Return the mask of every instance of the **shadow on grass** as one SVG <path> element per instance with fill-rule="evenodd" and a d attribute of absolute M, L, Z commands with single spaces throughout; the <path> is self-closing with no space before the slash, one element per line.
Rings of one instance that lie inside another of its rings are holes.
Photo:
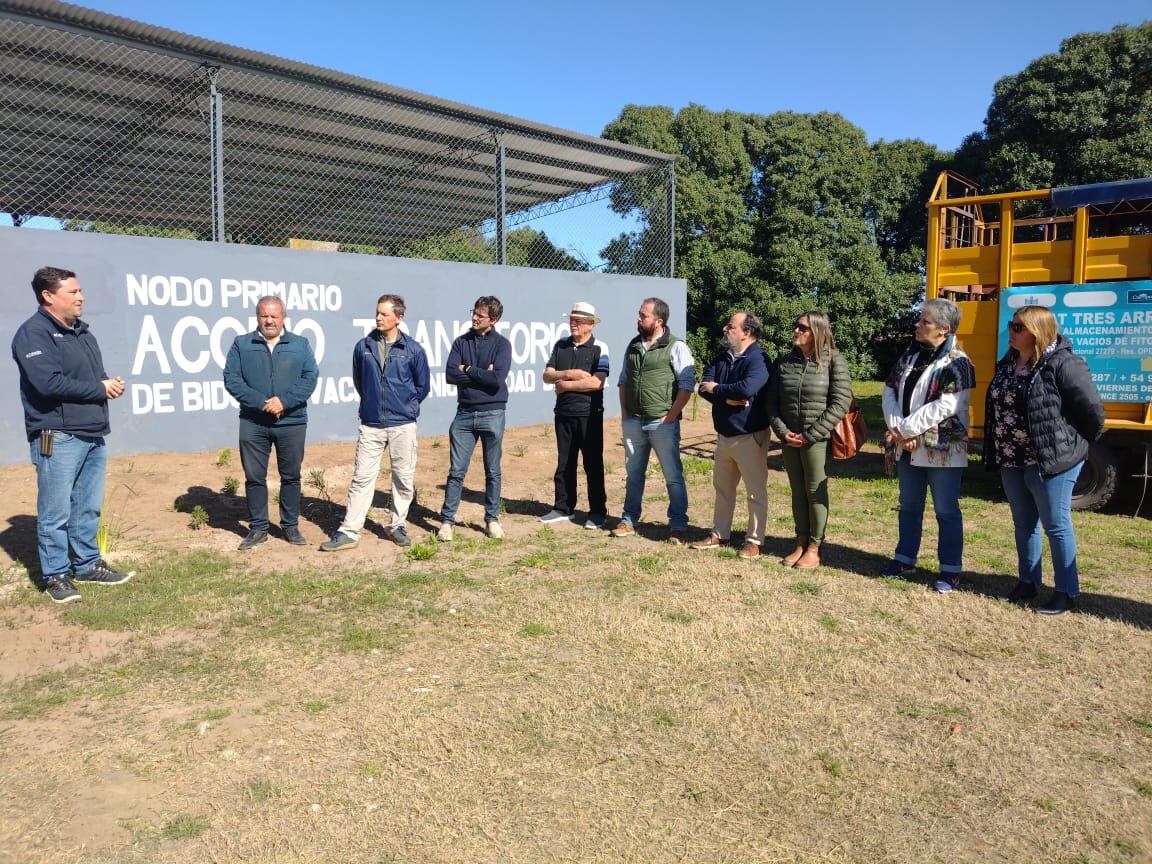
<path fill-rule="evenodd" d="M 301 496 L 301 517 L 312 523 L 329 536 L 339 528 L 346 509 L 344 503 L 311 496 Z M 410 507 L 406 521 L 411 527 L 434 533 L 441 524 L 439 505 L 442 500 L 443 484 L 437 486 L 434 494 L 435 502 L 422 500 L 421 490 L 417 489 L 417 497 Z M 538 517 L 549 511 L 551 507 L 540 502 L 523 499 L 502 498 L 504 512 L 511 515 L 524 515 Z M 390 513 L 392 492 L 376 489 L 370 508 L 385 516 Z M 363 530 L 381 539 L 390 539 L 385 532 L 386 526 L 369 517 L 365 523 Z M 484 501 L 484 491 L 464 488 L 461 501 L 483 506 Z M 436 509 L 431 508 L 430 503 L 436 503 Z"/>
<path fill-rule="evenodd" d="M 216 530 L 228 531 L 241 537 L 245 536 L 248 530 L 242 520 L 247 518 L 247 500 L 241 495 L 228 495 L 204 486 L 189 486 L 185 492 L 176 498 L 174 504 L 178 512 L 190 514 L 198 507 L 202 508 L 207 517 L 206 527 Z"/>
<path fill-rule="evenodd" d="M 9 518 L 8 525 L 0 534 L 0 546 L 9 557 L 24 567 L 28 572 L 32 583 L 39 590 L 43 590 L 44 584 L 39 565 L 36 518 L 28 515 L 17 515 Z"/>
<path fill-rule="evenodd" d="M 1083 591 L 1078 599 L 1078 614 L 1110 620 L 1114 620 L 1147 630 L 1152 630 L 1152 604 L 1120 596 Z M 1017 583 L 1017 576 L 991 573 L 974 573 L 966 571 L 958 590 L 974 593 L 1000 602 Z M 1046 601 L 1052 589 L 1050 579 L 1045 587 L 1040 591 L 1039 604 L 1033 603 L 1023 609 L 1028 610 Z"/>

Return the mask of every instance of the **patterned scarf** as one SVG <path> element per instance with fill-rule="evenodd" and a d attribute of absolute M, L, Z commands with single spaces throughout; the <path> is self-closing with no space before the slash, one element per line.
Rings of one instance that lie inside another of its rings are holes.
<path fill-rule="evenodd" d="M 944 356 L 948 361 L 936 366 L 931 373 L 925 393 L 925 404 L 938 400 L 943 394 L 953 394 L 975 387 L 975 370 L 969 359 L 958 346 L 954 334 L 949 334 L 943 344 L 934 352 L 925 365 L 927 367 L 937 363 Z M 937 426 L 925 431 L 921 437 L 921 443 L 928 451 L 930 458 L 935 454 L 945 455 L 954 446 L 961 444 L 966 448 L 968 435 L 966 418 L 950 417 Z M 913 341 L 896 364 L 885 382 L 894 392 L 899 392 L 899 385 L 905 373 L 915 361 L 922 347 L 919 342 Z"/>

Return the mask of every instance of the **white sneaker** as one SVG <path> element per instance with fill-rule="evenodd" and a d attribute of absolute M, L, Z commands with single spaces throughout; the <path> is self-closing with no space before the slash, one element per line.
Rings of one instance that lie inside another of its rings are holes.
<path fill-rule="evenodd" d="M 605 523 L 605 518 L 600 516 L 589 516 L 582 527 L 587 530 L 603 530 Z"/>
<path fill-rule="evenodd" d="M 552 524 L 572 519 L 571 514 L 562 510 L 554 509 L 540 517 L 538 521 L 544 524 Z"/>
<path fill-rule="evenodd" d="M 437 534 L 437 539 L 441 542 L 452 542 L 454 533 L 453 528 L 453 524 L 445 522 L 439 527 Z"/>
<path fill-rule="evenodd" d="M 492 539 L 503 539 L 504 535 L 503 529 L 499 521 L 491 521 L 487 523 L 487 534 Z"/>

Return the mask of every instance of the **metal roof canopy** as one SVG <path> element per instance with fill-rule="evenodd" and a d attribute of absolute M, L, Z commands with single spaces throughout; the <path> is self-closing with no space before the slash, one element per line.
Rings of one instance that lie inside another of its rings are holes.
<path fill-rule="evenodd" d="M 279 237 L 388 243 L 434 234 L 496 218 L 498 241 L 503 235 L 504 214 L 558 201 L 661 166 L 671 181 L 671 155 L 571 132 L 51 0 L 0 0 L 0 142 L 9 142 L 0 161 L 0 209 L 20 216 L 39 215 L 130 224 L 159 224 L 182 220 L 187 227 L 260 237 L 273 224 Z"/>
<path fill-rule="evenodd" d="M 1052 189 L 1051 194 L 1053 205 L 1059 208 L 1070 209 L 1086 206 L 1113 204 L 1128 201 L 1152 199 L 1152 178 L 1140 178 L 1128 180 L 1090 184 Z"/>

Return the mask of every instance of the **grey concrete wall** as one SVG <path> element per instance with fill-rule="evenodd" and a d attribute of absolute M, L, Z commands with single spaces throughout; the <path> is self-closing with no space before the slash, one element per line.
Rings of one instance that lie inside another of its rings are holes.
<path fill-rule="evenodd" d="M 311 442 L 355 440 L 358 407 L 350 376 L 352 346 L 374 326 L 375 300 L 382 293 L 399 293 L 407 302 L 406 328 L 426 349 L 433 372 L 433 391 L 422 408 L 420 435 L 445 434 L 457 405 L 453 389 L 443 379 L 450 342 L 470 326 L 470 311 L 477 296 L 495 295 L 506 308 L 498 329 L 512 341 L 514 362 L 510 377 L 509 426 L 549 422 L 555 395 L 542 382 L 542 371 L 554 341 L 568 333 L 567 313 L 576 299 L 594 303 L 602 320 L 594 335 L 609 348 L 614 380 L 623 349 L 635 333 L 636 312 L 644 297 L 660 296 L 670 304 L 672 332 L 684 333 L 686 293 L 685 280 L 569 272 L 58 231 L 0 228 L 0 260 L 3 264 L 1 341 L 7 348 L 17 327 L 37 309 L 29 281 L 39 266 L 52 265 L 76 271 L 85 296 L 84 317 L 99 341 L 108 373 L 126 379 L 127 394 L 111 403 L 110 452 L 191 451 L 235 446 L 237 409 L 222 386 L 222 366 L 235 335 L 255 329 L 255 299 L 270 292 L 285 296 L 288 329 L 309 338 L 320 362 L 320 382 L 309 409 Z M 11 464 L 28 459 L 16 364 L 11 358 L 0 369 L 0 464 Z M 619 414 L 614 392 L 604 400 L 609 414 Z"/>

